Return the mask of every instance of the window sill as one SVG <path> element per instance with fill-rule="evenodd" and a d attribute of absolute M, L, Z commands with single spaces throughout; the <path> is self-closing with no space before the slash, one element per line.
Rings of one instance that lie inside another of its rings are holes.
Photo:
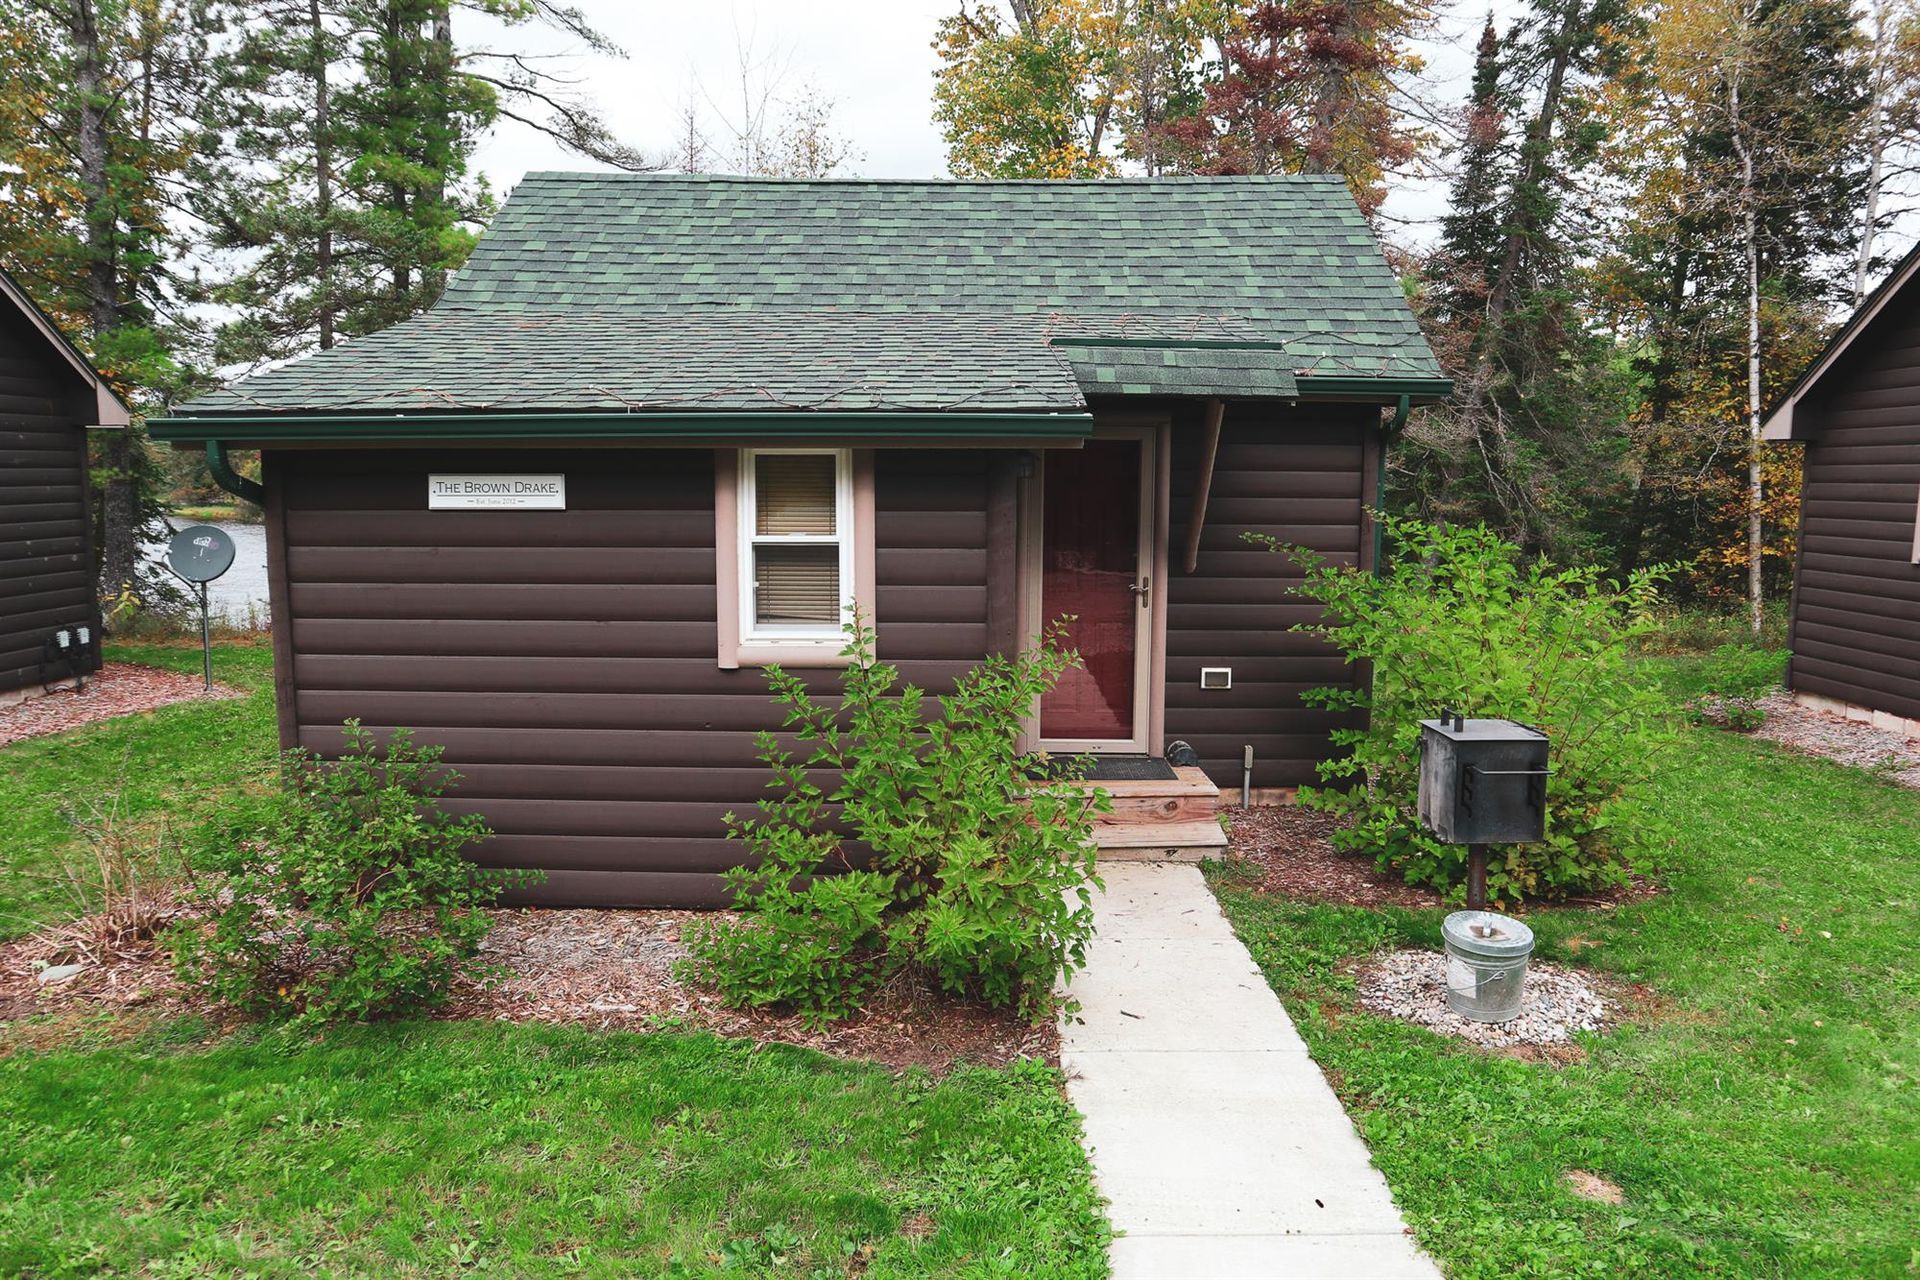
<path fill-rule="evenodd" d="M 842 637 L 827 641 L 742 641 L 735 652 L 735 665 L 742 667 L 761 667 L 777 664 L 783 667 L 802 668 L 842 668 L 852 664 L 852 657 L 842 652 L 846 642 Z"/>

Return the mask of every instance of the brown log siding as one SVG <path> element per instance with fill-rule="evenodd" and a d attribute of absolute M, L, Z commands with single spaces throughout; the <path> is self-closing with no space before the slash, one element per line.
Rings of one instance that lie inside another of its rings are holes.
<path fill-rule="evenodd" d="M 723 814 L 752 806 L 767 778 L 755 759 L 754 732 L 779 724 L 761 672 L 716 667 L 712 451 L 647 449 L 566 452 L 568 511 L 425 511 L 427 472 L 525 470 L 527 453 L 278 453 L 268 459 L 271 556 L 285 559 L 285 586 L 276 600 L 276 625 L 286 661 L 282 735 L 322 752 L 337 747 L 339 721 L 352 716 L 375 728 L 412 727 L 466 777 L 449 807 L 484 813 L 499 834 L 477 854 L 486 864 L 544 867 L 548 879 L 523 897 L 552 903 L 714 905 L 724 899 L 717 873 L 739 859 L 739 845 L 724 840 Z M 883 654 L 916 683 L 943 690 L 988 648 L 991 453 L 902 451 L 880 453 L 876 469 L 876 592 Z"/>
<path fill-rule="evenodd" d="M 1815 415 L 1815 434 L 1806 447 L 1802 495 L 1802 528 L 1792 621 L 1789 684 L 1794 688 L 1910 718 L 1920 718 L 1920 566 L 1912 562 L 1920 484 L 1920 321 L 1905 320 L 1863 333 L 1843 364 L 1827 372 L 1824 399 L 1805 410 Z"/>
<path fill-rule="evenodd" d="M 0 693 L 33 685 L 43 678 L 64 678 L 69 672 L 64 665 L 42 670 L 45 641 L 57 629 L 99 623 L 91 559 L 84 422 L 75 405 L 76 382 L 66 364 L 10 312 L 0 323 Z"/>
<path fill-rule="evenodd" d="M 1253 745 L 1255 788 L 1295 787 L 1317 781 L 1313 766 L 1328 753 L 1328 732 L 1348 720 L 1300 701 L 1306 689 L 1351 683 L 1354 672 L 1323 640 L 1289 630 L 1318 616 L 1317 607 L 1288 593 L 1301 579 L 1288 559 L 1247 543 L 1245 533 L 1259 533 L 1316 550 L 1335 563 L 1359 564 L 1369 532 L 1362 520 L 1369 433 L 1378 428 L 1377 408 L 1303 407 L 1296 410 L 1235 405 L 1226 412 L 1195 573 L 1173 564 L 1168 605 L 1166 734 L 1194 745 L 1209 776 L 1223 788 L 1239 788 L 1243 745 Z M 1171 472 L 1172 542 L 1183 549 L 1200 455 L 1198 433 L 1176 422 Z M 1202 666 L 1232 667 L 1231 690 L 1201 690 L 1198 682 Z"/>
<path fill-rule="evenodd" d="M 558 454 L 568 478 L 568 511 L 426 511 L 425 476 L 433 469 L 512 472 L 528 467 L 525 451 L 278 452 L 267 458 L 269 536 L 283 741 L 322 751 L 337 749 L 339 721 L 352 716 L 377 729 L 411 726 L 465 776 L 451 807 L 485 814 L 498 834 L 477 855 L 489 865 L 543 867 L 548 877 L 525 900 L 577 904 L 717 905 L 725 897 L 718 873 L 739 860 L 740 846 L 724 839 L 723 814 L 750 807 L 766 782 L 752 738 L 778 721 L 760 672 L 717 667 L 711 450 L 606 449 Z M 1240 534 L 1255 529 L 1351 563 L 1362 557 L 1366 440 L 1377 410 L 1229 411 L 1196 574 L 1174 571 L 1169 593 L 1167 735 L 1193 742 L 1222 786 L 1237 786 L 1241 744 L 1255 745 L 1257 787 L 1309 783 L 1337 718 L 1300 704 L 1305 689 L 1351 679 L 1351 670 L 1319 641 L 1287 630 L 1315 610 L 1286 594 L 1296 577 L 1285 559 L 1247 545 Z M 1014 636 L 1013 455 L 981 450 L 881 450 L 876 461 L 876 592 L 881 653 L 913 681 L 936 691 Z M 1170 535 L 1181 548 L 1198 447 L 1192 432 L 1175 427 Z M 1233 666 L 1232 691 L 1199 691 L 1201 665 Z"/>

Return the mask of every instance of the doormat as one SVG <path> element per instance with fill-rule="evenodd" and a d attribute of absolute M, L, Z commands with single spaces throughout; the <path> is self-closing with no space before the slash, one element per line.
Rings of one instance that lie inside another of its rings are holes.
<path fill-rule="evenodd" d="M 1095 755 L 1091 769 L 1083 776 L 1085 781 L 1102 782 L 1133 781 L 1174 781 L 1178 775 L 1165 759 L 1142 756 Z M 1072 757 L 1057 757 L 1028 767 L 1029 776 L 1040 779 L 1060 776 L 1072 772 Z"/>

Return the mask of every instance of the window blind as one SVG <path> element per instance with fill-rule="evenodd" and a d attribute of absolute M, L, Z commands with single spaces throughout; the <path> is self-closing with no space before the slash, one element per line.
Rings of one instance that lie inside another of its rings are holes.
<path fill-rule="evenodd" d="M 755 460 L 756 534 L 763 536 L 805 534 L 830 536 L 836 534 L 836 458 L 830 454 L 759 454 Z"/>
<path fill-rule="evenodd" d="M 755 614 L 757 623 L 770 626 L 799 625 L 840 626 L 840 601 L 839 546 L 831 545 L 763 545 L 755 548 Z"/>

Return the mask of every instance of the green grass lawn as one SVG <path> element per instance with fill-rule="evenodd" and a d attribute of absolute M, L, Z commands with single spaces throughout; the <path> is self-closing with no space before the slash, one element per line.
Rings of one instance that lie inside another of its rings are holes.
<path fill-rule="evenodd" d="M 1718 731 L 1699 730 L 1670 755 L 1636 816 L 1666 893 L 1615 911 L 1543 911 L 1530 914 L 1542 957 L 1651 989 L 1618 1031 L 1583 1039 L 1585 1061 L 1560 1068 L 1480 1053 L 1423 1030 L 1357 1010 L 1346 965 L 1383 946 L 1438 946 L 1441 912 L 1373 911 L 1272 899 L 1236 886 L 1231 869 L 1214 874 L 1225 908 L 1355 1117 L 1417 1234 L 1451 1276 L 1911 1276 L 1920 1272 L 1920 863 L 1920 797 L 1862 773 Z M 1562 1181 L 1571 1168 L 1596 1173 L 1625 1189 L 1620 1207 L 1579 1199 Z M 1679 693 L 1690 691 L 1691 667 L 1678 661 L 1651 671 Z"/>
<path fill-rule="evenodd" d="M 67 899 L 48 878 L 63 851 L 75 849 L 75 831 L 68 815 L 117 796 L 120 820 L 157 836 L 163 819 L 181 830 L 222 802 L 233 787 L 257 786 L 272 767 L 276 745 L 269 645 L 221 645 L 215 652 L 215 681 L 248 691 L 243 699 L 180 703 L 145 714 L 121 717 L 0 748 L 0 902 L 0 938 L 19 935 L 62 915 Z M 197 645 L 110 645 L 106 657 L 200 674 L 202 653 Z"/>
<path fill-rule="evenodd" d="M 189 1019 L 140 1026 L 104 1015 L 46 1052 L 0 1027 L 0 1277 L 123 1274 L 254 1276 L 462 1274 L 1103 1277 L 1106 1226 L 1057 1072 L 1037 1065 L 962 1071 L 939 1081 L 791 1049 L 675 1034 L 644 1036 L 493 1023 L 396 1023 L 295 1040 L 253 1030 L 217 1037 Z M 249 691 L 243 700 L 174 706 L 0 749 L 0 937 L 60 917 L 65 899 L 38 878 L 75 840 L 65 809 L 117 791 L 122 818 L 136 828 L 188 827 L 236 789 L 265 785 L 275 757 L 269 649 L 225 645 L 216 652 L 216 678 Z M 198 672 L 198 647 L 116 646 L 109 656 Z"/>
<path fill-rule="evenodd" d="M 316 1042 L 233 1036 L 213 1045 L 150 1042 L 0 1060 L 0 1275 L 691 1275 L 1100 1277 L 1106 1229 L 1055 1073 L 1039 1066 L 959 1072 L 939 1082 L 786 1048 L 684 1035 L 636 1035 L 483 1023 L 423 1023 L 337 1031 Z"/>

